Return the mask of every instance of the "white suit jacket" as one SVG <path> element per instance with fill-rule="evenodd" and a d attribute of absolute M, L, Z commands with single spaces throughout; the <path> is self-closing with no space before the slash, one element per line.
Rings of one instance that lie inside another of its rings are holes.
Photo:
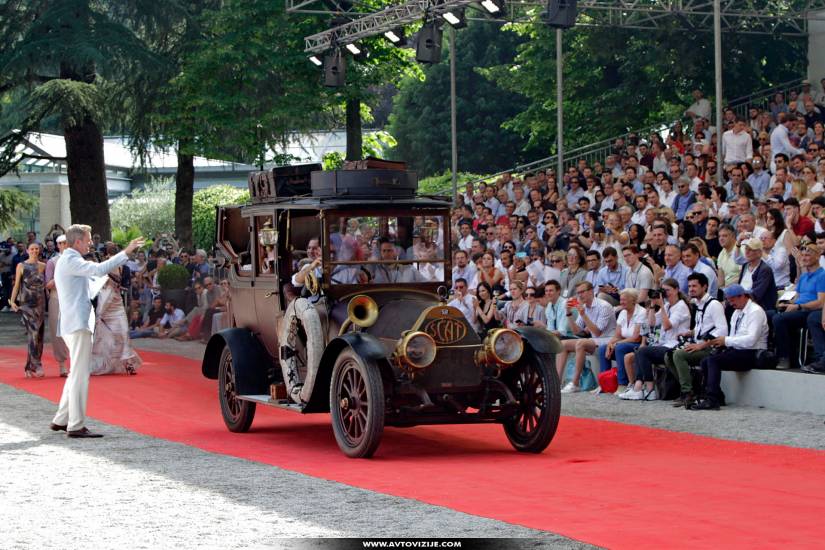
<path fill-rule="evenodd" d="M 124 252 L 120 252 L 105 262 L 99 263 L 84 260 L 80 254 L 72 248 L 68 248 L 62 254 L 56 265 L 54 278 L 59 300 L 60 312 L 58 327 L 58 336 L 66 335 L 82 330 L 94 332 L 95 318 L 94 311 L 91 304 L 91 296 L 89 284 L 92 277 L 104 276 L 127 261 L 128 257 Z"/>

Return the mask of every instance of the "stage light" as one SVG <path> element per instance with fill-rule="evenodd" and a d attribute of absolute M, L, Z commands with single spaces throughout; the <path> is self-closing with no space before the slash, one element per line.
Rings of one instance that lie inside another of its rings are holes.
<path fill-rule="evenodd" d="M 310 61 L 314 64 L 319 67 L 323 65 L 323 63 L 317 56 L 313 55 L 309 57 L 309 61 Z"/>
<path fill-rule="evenodd" d="M 488 13 L 493 14 L 498 14 L 502 12 L 505 4 L 504 0 L 482 0 L 481 4 Z"/>
<path fill-rule="evenodd" d="M 347 50 L 351 53 L 356 56 L 361 54 L 361 50 L 357 45 L 353 43 L 350 43 L 345 46 Z"/>
<path fill-rule="evenodd" d="M 401 27 L 389 30 L 384 32 L 384 36 L 392 43 L 397 46 L 402 46 L 406 43 L 406 39 L 404 29 Z"/>
<path fill-rule="evenodd" d="M 467 26 L 467 22 L 464 8 L 461 8 L 449 11 L 442 14 L 442 17 L 452 26 L 457 29 L 463 28 Z"/>

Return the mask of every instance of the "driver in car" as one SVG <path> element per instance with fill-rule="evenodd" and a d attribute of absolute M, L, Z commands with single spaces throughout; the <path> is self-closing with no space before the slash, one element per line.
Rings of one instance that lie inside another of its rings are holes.
<path fill-rule="evenodd" d="M 372 280 L 375 283 L 401 283 L 424 282 L 428 280 L 420 271 L 413 266 L 408 264 L 381 264 L 375 265 Z M 379 251 L 381 260 L 386 261 L 398 261 L 398 252 L 394 243 L 384 236 L 380 241 Z"/>

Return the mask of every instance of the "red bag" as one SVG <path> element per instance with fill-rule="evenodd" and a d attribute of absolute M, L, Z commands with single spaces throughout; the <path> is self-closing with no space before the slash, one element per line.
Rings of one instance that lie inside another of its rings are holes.
<path fill-rule="evenodd" d="M 602 393 L 614 393 L 618 388 L 617 368 L 615 367 L 600 373 L 598 377 L 598 381 L 601 388 Z"/>
<path fill-rule="evenodd" d="M 200 331 L 202 324 L 203 319 L 203 315 L 195 315 L 190 322 L 188 328 L 188 333 L 191 339 L 198 339 L 200 335 Z"/>

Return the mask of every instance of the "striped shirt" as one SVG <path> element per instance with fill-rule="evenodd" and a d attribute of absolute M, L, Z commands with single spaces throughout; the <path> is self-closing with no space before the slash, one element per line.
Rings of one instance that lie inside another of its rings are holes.
<path fill-rule="evenodd" d="M 585 306 L 584 313 L 596 326 L 602 333 L 596 337 L 611 337 L 615 334 L 616 328 L 616 317 L 612 306 L 607 302 L 599 298 L 595 298 L 590 306 Z M 575 321 L 580 330 L 586 330 L 586 326 L 582 315 Z"/>

